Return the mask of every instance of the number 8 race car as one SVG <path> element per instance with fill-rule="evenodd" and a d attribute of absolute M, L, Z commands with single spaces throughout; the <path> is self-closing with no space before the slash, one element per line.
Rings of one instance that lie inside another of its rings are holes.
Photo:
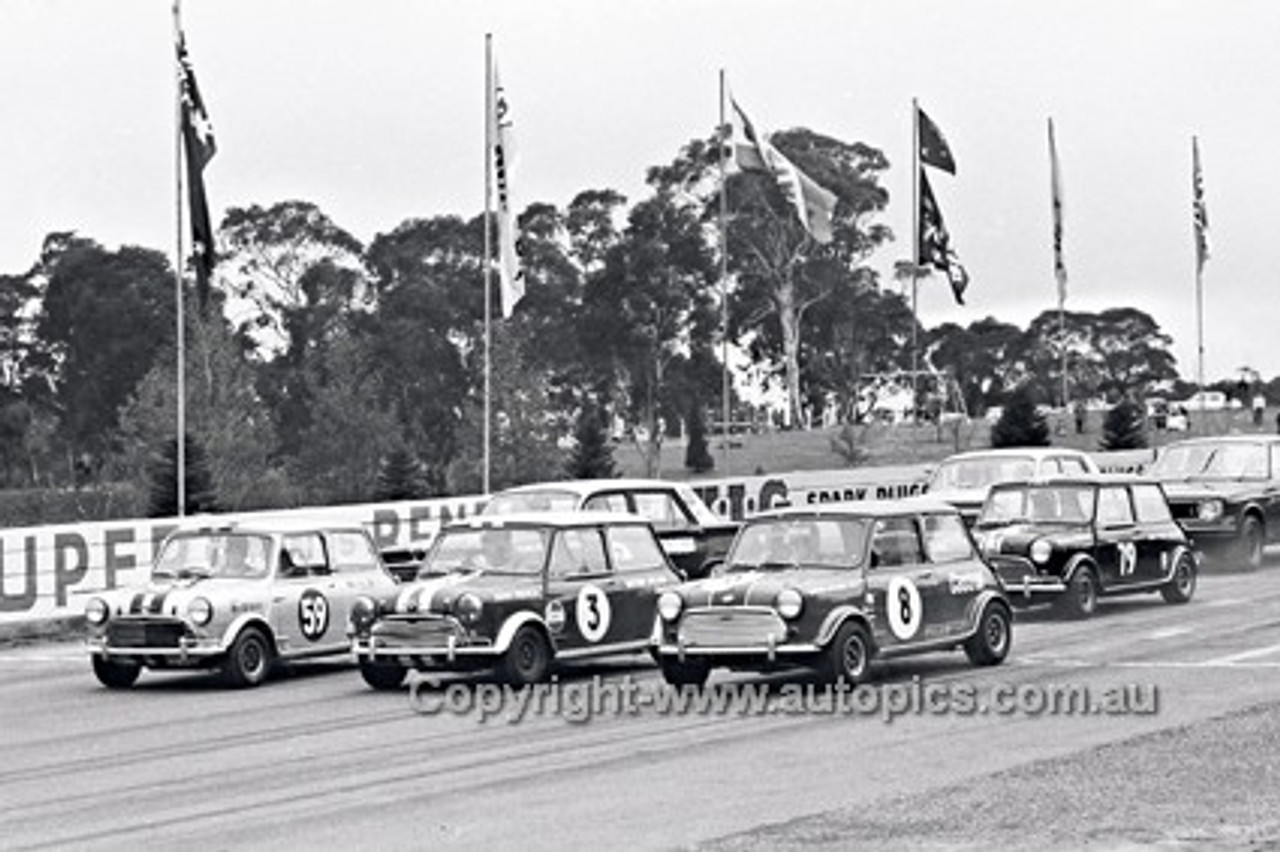
<path fill-rule="evenodd" d="M 383 565 L 369 533 L 360 527 L 300 529 L 230 527 L 175 532 L 165 540 L 153 565 L 149 582 L 141 587 L 113 589 L 95 596 L 86 603 L 87 643 L 96 677 L 109 688 L 131 687 L 143 668 L 220 668 L 230 685 L 254 686 L 264 681 L 276 661 L 348 652 L 347 620 L 356 597 L 390 593 L 397 585 Z"/>

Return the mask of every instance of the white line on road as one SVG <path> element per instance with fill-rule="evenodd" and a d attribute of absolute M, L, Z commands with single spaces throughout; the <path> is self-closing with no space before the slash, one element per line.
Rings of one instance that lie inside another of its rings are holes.
<path fill-rule="evenodd" d="M 1280 652 L 1280 644 L 1267 646 L 1253 649 L 1222 657 L 1209 661 L 1215 663 L 1230 664 L 1259 657 L 1268 656 L 1275 653 Z"/>

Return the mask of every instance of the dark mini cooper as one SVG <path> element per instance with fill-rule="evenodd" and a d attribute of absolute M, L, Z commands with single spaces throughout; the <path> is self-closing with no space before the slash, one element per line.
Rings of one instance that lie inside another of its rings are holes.
<path fill-rule="evenodd" d="M 1032 482 L 1008 483 L 992 486 L 973 531 L 983 551 L 1014 603 L 1055 602 L 1069 617 L 1091 617 L 1101 596 L 1158 591 L 1170 604 L 1190 601 L 1196 586 L 1198 565 L 1186 535 L 1175 521 L 1159 482 L 1126 476 L 1101 474 Z"/>
<path fill-rule="evenodd" d="M 1265 544 L 1280 542 L 1280 436 L 1254 435 L 1235 435 L 1192 439 L 1169 444 L 1162 448 L 1148 470 L 1148 475 L 1162 481 L 1175 518 L 1187 533 L 1198 550 L 1231 566 L 1255 569 L 1262 565 Z"/>
<path fill-rule="evenodd" d="M 720 575 L 683 584 L 659 597 L 656 654 L 668 683 L 703 684 L 713 667 L 759 670 L 785 666 L 814 667 L 825 680 L 855 684 L 867 678 L 873 659 L 962 648 L 975 665 L 1002 663 L 1011 646 L 1011 608 L 994 575 L 978 554 L 959 514 L 949 504 L 926 497 L 895 501 L 858 501 L 774 510 L 748 519 L 734 542 Z"/>
<path fill-rule="evenodd" d="M 546 680 L 555 661 L 643 651 L 650 645 L 657 595 L 679 578 L 647 521 L 641 517 L 611 512 L 547 512 L 475 517 L 442 527 L 427 554 L 417 579 L 380 601 L 370 596 L 356 602 L 352 617 L 352 649 L 366 683 L 379 690 L 399 687 L 409 669 L 469 670 L 495 668 L 510 682 L 519 685 Z"/>

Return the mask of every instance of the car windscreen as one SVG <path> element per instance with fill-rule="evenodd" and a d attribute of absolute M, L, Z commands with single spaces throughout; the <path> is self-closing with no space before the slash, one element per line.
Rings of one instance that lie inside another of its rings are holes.
<path fill-rule="evenodd" d="M 571 491 L 545 489 L 503 493 L 495 494 L 483 508 L 482 515 L 498 515 L 534 511 L 572 511 L 578 509 L 579 495 Z"/>
<path fill-rule="evenodd" d="M 425 578 L 461 571 L 484 571 L 489 573 L 538 575 L 544 566 L 550 530 L 539 527 L 477 527 L 472 528 L 446 529 L 438 535 L 424 560 L 417 576 Z"/>
<path fill-rule="evenodd" d="M 166 541 L 152 569 L 152 579 L 187 579 L 199 577 L 240 578 L 256 579 L 267 575 L 271 545 L 270 539 L 267 535 L 232 532 L 194 532 L 175 534 Z"/>
<path fill-rule="evenodd" d="M 930 480 L 930 490 L 971 489 L 984 488 L 996 482 L 1030 478 L 1036 474 L 1035 460 L 1029 456 L 988 456 L 946 460 L 938 466 Z"/>
<path fill-rule="evenodd" d="M 863 563 L 869 527 L 867 519 L 840 517 L 805 517 L 801 516 L 751 520 L 742 528 L 726 558 L 729 571 L 798 566 L 845 569 L 858 567 Z"/>
<path fill-rule="evenodd" d="M 1193 479 L 1197 478 L 1216 479 L 1262 479 L 1267 477 L 1269 465 L 1267 447 L 1261 443 L 1225 443 L 1199 442 L 1189 444 L 1169 446 L 1162 450 L 1149 469 L 1150 475 L 1163 479 Z"/>
<path fill-rule="evenodd" d="M 1084 523 L 1093 519 L 1096 490 L 1090 485 L 1027 485 L 1023 486 L 993 488 L 988 495 L 977 521 L 978 527 L 1017 522 L 1055 523 Z"/>

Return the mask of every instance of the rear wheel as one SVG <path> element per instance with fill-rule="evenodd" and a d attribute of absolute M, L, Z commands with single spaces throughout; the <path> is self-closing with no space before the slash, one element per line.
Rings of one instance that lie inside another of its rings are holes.
<path fill-rule="evenodd" d="M 964 644 L 964 651 L 972 664 L 982 666 L 988 666 L 1000 664 L 1008 655 L 1012 640 L 1011 617 L 1009 611 L 999 603 L 989 602 L 983 610 L 977 630 Z"/>
<path fill-rule="evenodd" d="M 407 671 L 404 666 L 396 662 L 380 662 L 372 660 L 361 659 L 359 663 L 360 672 L 367 685 L 377 690 L 391 690 L 399 688 L 403 682 Z"/>
<path fill-rule="evenodd" d="M 819 670 L 824 680 L 831 682 L 842 680 L 849 686 L 854 686 L 867 679 L 872 655 L 872 649 L 869 637 L 865 629 L 856 621 L 846 621 L 837 632 L 835 637 L 825 650 L 820 661 Z"/>
<path fill-rule="evenodd" d="M 130 687 L 134 684 L 140 675 L 141 665 L 129 660 L 113 660 L 101 655 L 93 655 L 92 660 L 93 672 L 102 685 L 112 689 L 121 689 Z"/>
<path fill-rule="evenodd" d="M 699 687 L 704 686 L 709 676 L 710 666 L 705 660 L 683 660 L 667 658 L 661 660 L 660 664 L 663 677 L 667 684 L 674 686 L 694 686 Z"/>
<path fill-rule="evenodd" d="M 1261 521 L 1253 514 L 1246 516 L 1242 522 L 1234 545 L 1230 551 L 1230 558 L 1234 567 L 1240 567 L 1250 571 L 1256 570 L 1261 567 L 1264 553 L 1265 537 L 1265 530 Z"/>
<path fill-rule="evenodd" d="M 1181 604 L 1190 601 L 1194 593 L 1197 582 L 1196 566 L 1193 557 L 1184 551 L 1180 554 L 1174 567 L 1172 576 L 1168 583 L 1161 588 L 1161 594 L 1165 601 L 1172 604 Z"/>
<path fill-rule="evenodd" d="M 547 640 L 540 630 L 530 625 L 524 625 L 517 630 L 506 652 L 502 658 L 502 671 L 508 681 L 517 686 L 544 681 L 549 673 L 551 662 L 551 650 Z"/>
<path fill-rule="evenodd" d="M 260 685 L 266 679 L 271 667 L 272 657 L 270 645 L 266 636 L 259 628 L 250 626 L 243 629 L 232 644 L 223 666 L 223 675 L 230 685 L 237 687 L 252 687 Z"/>
<path fill-rule="evenodd" d="M 1058 603 L 1062 612 L 1068 617 L 1076 619 L 1090 618 L 1096 610 L 1098 597 L 1098 588 L 1095 574 L 1090 567 L 1082 566 L 1073 575 L 1067 585 L 1067 589 Z"/>

